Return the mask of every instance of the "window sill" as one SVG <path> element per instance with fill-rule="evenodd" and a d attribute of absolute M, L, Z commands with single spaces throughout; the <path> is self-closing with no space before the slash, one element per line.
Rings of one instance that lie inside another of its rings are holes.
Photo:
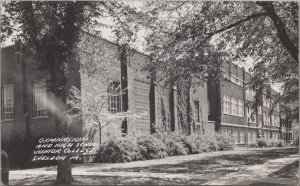
<path fill-rule="evenodd" d="M 3 119 L 0 121 L 4 122 L 13 121 L 16 119 Z"/>
<path fill-rule="evenodd" d="M 246 116 L 232 115 L 234 114 L 222 113 L 225 115 L 233 116 L 243 118 Z"/>
<path fill-rule="evenodd" d="M 34 120 L 37 119 L 47 119 L 49 117 L 47 116 L 38 116 L 30 118 Z"/>

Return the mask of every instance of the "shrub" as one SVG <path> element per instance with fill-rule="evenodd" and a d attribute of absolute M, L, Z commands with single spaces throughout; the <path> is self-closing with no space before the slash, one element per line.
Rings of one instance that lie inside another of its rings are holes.
<path fill-rule="evenodd" d="M 169 139 L 164 142 L 167 148 L 167 152 L 168 156 L 184 155 L 188 155 L 187 154 L 185 147 L 182 144 L 171 139 Z"/>
<path fill-rule="evenodd" d="M 197 145 L 197 149 L 199 153 L 204 152 L 208 152 L 212 151 L 213 147 L 212 149 L 211 145 L 207 142 L 210 141 L 204 138 L 206 137 L 202 136 L 198 137 L 200 138 L 196 138 L 198 139 L 196 145 Z"/>
<path fill-rule="evenodd" d="M 278 147 L 282 147 L 286 146 L 286 142 L 283 140 L 279 140 L 277 145 Z"/>
<path fill-rule="evenodd" d="M 136 157 L 138 153 L 137 150 L 137 145 L 134 143 L 132 143 L 132 138 L 126 137 L 113 137 L 104 143 L 100 148 L 97 156 L 96 159 L 97 162 L 106 162 L 110 163 L 125 162 L 129 162 L 133 161 Z"/>
<path fill-rule="evenodd" d="M 278 141 L 279 140 L 273 139 L 269 139 L 265 140 L 267 141 L 267 146 L 270 147 L 277 147 Z"/>
<path fill-rule="evenodd" d="M 154 159 L 163 158 L 167 156 L 167 148 L 163 141 L 159 139 L 152 135 L 145 135 L 137 138 L 137 145 L 138 155 L 136 158 L 137 160 Z"/>
<path fill-rule="evenodd" d="M 258 139 L 257 140 L 257 146 L 260 147 L 282 147 L 286 145 L 286 142 L 284 140 L 272 139 L 260 138 Z"/>
<path fill-rule="evenodd" d="M 196 136 L 190 135 L 192 136 L 185 136 L 181 138 L 181 142 L 184 146 L 187 153 L 188 154 L 194 154 L 198 152 L 198 149 L 196 143 Z"/>
<path fill-rule="evenodd" d="M 267 147 L 268 145 L 268 143 L 266 139 L 264 138 L 260 138 L 256 140 L 258 148 L 259 147 Z"/>
<path fill-rule="evenodd" d="M 234 142 L 232 137 L 228 134 L 224 132 L 220 132 L 222 133 L 217 133 L 215 134 L 217 142 L 219 149 L 217 150 L 224 151 L 229 150 L 233 150 L 234 146 Z"/>
<path fill-rule="evenodd" d="M 194 143 L 196 147 L 196 150 L 195 148 L 194 153 L 208 152 L 220 150 L 219 149 L 218 143 L 216 137 L 213 133 L 206 133 L 204 134 L 199 134 L 190 136 L 194 139 Z"/>

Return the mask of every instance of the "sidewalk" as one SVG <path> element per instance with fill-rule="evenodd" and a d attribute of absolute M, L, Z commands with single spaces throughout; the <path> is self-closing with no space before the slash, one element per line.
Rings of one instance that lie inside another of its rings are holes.
<path fill-rule="evenodd" d="M 288 183 L 292 185 L 296 185 L 298 182 L 299 178 L 294 179 L 286 178 L 280 178 L 268 177 L 270 174 L 300 159 L 298 154 L 295 155 L 291 155 L 285 158 L 283 158 L 268 160 L 263 164 L 248 166 L 245 171 L 241 172 L 238 172 L 227 175 L 227 176 L 217 180 L 207 182 L 207 183 L 204 184 L 211 185 L 247 185 L 250 183 L 259 181 L 260 182 L 279 184 L 282 183 Z"/>
<path fill-rule="evenodd" d="M 299 159 L 297 154 L 288 152 L 296 149 L 284 148 L 268 148 L 266 149 L 240 149 L 233 151 L 214 152 L 183 156 L 176 156 L 153 160 L 131 162 L 127 163 L 107 164 L 101 164 L 97 163 L 89 164 L 73 165 L 72 171 L 73 177 L 78 181 L 73 184 L 140 184 L 201 184 L 223 184 L 249 184 L 264 178 L 270 174 Z M 29 183 L 50 184 L 55 180 L 56 172 L 56 166 L 24 170 L 15 170 L 10 172 L 11 184 L 31 184 Z M 244 170 L 236 172 L 228 171 L 229 166 L 245 166 Z"/>

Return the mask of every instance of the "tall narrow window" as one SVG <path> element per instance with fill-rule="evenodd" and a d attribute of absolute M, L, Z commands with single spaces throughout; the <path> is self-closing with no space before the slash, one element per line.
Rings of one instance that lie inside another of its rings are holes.
<path fill-rule="evenodd" d="M 243 100 L 239 99 L 238 102 L 238 115 L 242 117 L 244 116 L 244 104 Z"/>
<path fill-rule="evenodd" d="M 194 101 L 194 118 L 196 122 L 200 122 L 200 110 L 199 101 Z"/>
<path fill-rule="evenodd" d="M 223 110 L 224 114 L 230 114 L 230 97 L 226 95 L 224 95 L 223 100 L 223 106 L 224 104 L 223 108 L 224 112 Z"/>
<path fill-rule="evenodd" d="M 120 83 L 118 82 L 115 82 L 111 83 L 108 89 L 108 111 L 112 113 L 116 113 L 121 111 L 121 100 Z"/>
<path fill-rule="evenodd" d="M 33 117 L 40 117 L 47 116 L 47 97 L 46 88 L 46 84 L 45 80 L 37 80 L 33 82 Z"/>
<path fill-rule="evenodd" d="M 2 106 L 1 111 L 2 109 L 2 119 L 14 119 L 14 88 L 13 84 L 7 84 L 2 87 L 2 96 L 1 100 Z"/>
<path fill-rule="evenodd" d="M 262 107 L 260 106 L 258 106 L 258 114 L 262 115 Z"/>
<path fill-rule="evenodd" d="M 231 114 L 234 115 L 238 115 L 237 112 L 238 103 L 237 105 L 237 99 L 232 97 L 231 100 Z"/>
<path fill-rule="evenodd" d="M 265 95 L 263 95 L 263 106 L 267 107 L 267 100 Z"/>

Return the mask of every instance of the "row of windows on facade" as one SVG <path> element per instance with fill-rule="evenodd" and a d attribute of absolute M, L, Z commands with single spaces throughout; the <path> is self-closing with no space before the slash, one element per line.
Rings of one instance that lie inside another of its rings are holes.
<path fill-rule="evenodd" d="M 251 143 L 255 143 L 257 138 L 257 131 L 255 130 L 249 130 L 234 128 L 223 128 L 222 130 L 226 133 L 234 137 L 235 143 L 247 143 L 245 142 Z M 264 137 L 267 138 L 276 139 L 280 139 L 280 134 L 277 132 L 268 131 L 264 131 Z"/>
<path fill-rule="evenodd" d="M 48 115 L 47 110 L 47 101 L 46 84 L 45 80 L 38 80 L 33 82 L 33 103 L 32 114 L 33 118 L 41 117 L 45 117 Z M 14 91 L 14 85 L 12 84 L 6 84 L 1 87 L 1 103 L 2 119 L 5 120 L 10 120 L 14 119 L 15 110 Z M 119 83 L 115 82 L 109 86 L 108 91 L 108 108 L 109 112 L 113 113 L 120 112 L 121 110 L 121 99 L 120 88 Z"/>
<path fill-rule="evenodd" d="M 224 114 L 227 114 L 237 116 L 244 117 L 244 104 L 243 100 L 235 98 L 230 96 L 224 95 L 223 100 L 224 104 Z"/>
<path fill-rule="evenodd" d="M 243 87 L 243 80 L 237 77 L 232 74 L 230 74 L 223 69 L 221 69 L 222 71 L 223 77 L 233 83 L 242 87 Z M 255 97 L 255 91 L 253 90 L 247 89 L 246 92 L 246 99 L 250 101 L 254 101 Z M 266 95 L 263 95 L 263 106 L 268 107 L 266 108 L 271 108 L 271 100 L 270 98 L 266 98 Z M 274 109 L 278 111 L 279 111 L 279 104 L 277 103 Z"/>
<path fill-rule="evenodd" d="M 256 141 L 257 135 L 257 131 L 253 130 L 248 130 L 233 128 L 224 128 L 223 131 L 227 133 L 233 137 L 235 143 L 244 143 L 246 142 L 251 143 L 255 143 Z"/>
<path fill-rule="evenodd" d="M 271 118 L 270 119 L 270 114 L 268 112 L 264 112 L 263 117 L 264 125 L 268 126 L 272 126 L 279 127 L 280 125 L 280 119 L 279 115 L 277 115 L 271 114 Z M 249 108 L 248 107 L 247 117 L 247 121 L 251 123 L 257 123 L 257 119 L 255 114 L 253 110 Z M 260 126 L 262 125 L 262 121 L 260 119 L 258 122 Z"/>
<path fill-rule="evenodd" d="M 235 98 L 230 96 L 224 95 L 223 102 L 223 106 L 224 106 L 223 110 L 224 114 L 232 115 L 235 116 L 244 117 L 244 104 L 243 100 Z M 272 122 L 270 122 L 270 114 L 269 116 L 268 112 L 264 112 L 264 121 L 265 125 L 270 125 L 279 126 L 280 120 L 279 116 L 277 115 L 271 115 Z M 256 123 L 257 119 L 253 109 L 249 107 L 247 107 L 247 121 L 251 123 Z M 262 108 L 260 107 L 258 107 L 258 114 L 262 115 Z"/>
<path fill-rule="evenodd" d="M 271 108 L 272 104 L 275 104 L 274 102 L 275 101 L 270 98 L 266 98 L 268 97 L 265 95 L 263 95 L 263 105 L 264 107 Z M 246 99 L 250 101 L 254 101 L 255 99 L 255 94 L 256 94 L 254 90 L 247 89 L 246 92 Z M 275 105 L 274 110 L 279 111 L 279 103 L 276 103 L 276 106 Z"/>
<path fill-rule="evenodd" d="M 47 102 L 45 82 L 46 81 L 40 80 L 33 82 L 33 108 L 32 113 L 33 117 L 40 117 L 47 116 L 47 108 L 46 110 Z M 12 84 L 6 84 L 1 87 L 1 93 L 2 97 L 1 98 L 1 104 L 2 118 L 3 120 L 7 120 L 14 119 L 15 108 L 14 93 L 14 85 Z"/>

